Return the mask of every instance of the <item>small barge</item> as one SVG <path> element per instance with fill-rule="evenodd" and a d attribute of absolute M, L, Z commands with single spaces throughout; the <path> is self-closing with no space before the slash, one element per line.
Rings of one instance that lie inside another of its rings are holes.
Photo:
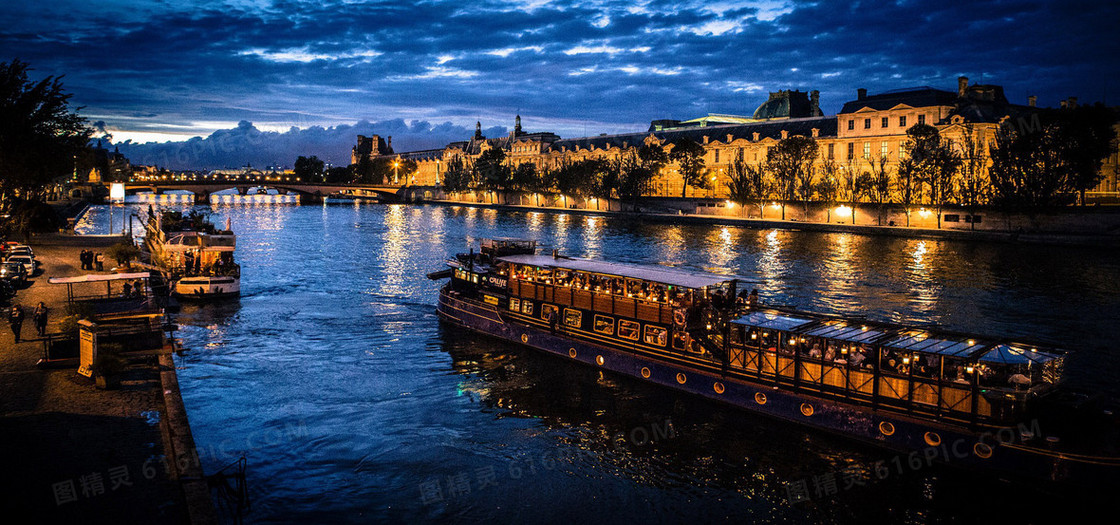
<path fill-rule="evenodd" d="M 999 474 L 1084 487 L 1108 486 L 1120 471 L 1120 423 L 1111 401 L 1067 389 L 1061 383 L 1066 351 L 1027 342 L 836 317 L 810 312 L 764 307 L 740 289 L 741 281 L 723 276 L 675 269 L 537 254 L 534 240 L 485 239 L 480 249 L 448 260 L 448 269 L 428 274 L 433 279 L 451 278 L 440 290 L 437 311 L 443 320 L 468 329 L 599 368 L 908 454 L 911 458 L 986 469 Z"/>
<path fill-rule="evenodd" d="M 204 215 L 197 212 L 184 213 L 166 210 L 156 213 L 149 208 L 145 244 L 151 264 L 159 269 L 170 285 L 170 294 L 178 299 L 199 301 L 223 299 L 240 296 L 240 266 L 234 262 L 234 252 L 236 248 L 236 237 L 232 231 L 228 220 L 224 230 L 217 229 Z"/>

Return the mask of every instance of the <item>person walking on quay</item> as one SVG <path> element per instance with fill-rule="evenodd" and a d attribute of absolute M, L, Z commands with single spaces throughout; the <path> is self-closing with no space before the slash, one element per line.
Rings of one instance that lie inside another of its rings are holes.
<path fill-rule="evenodd" d="M 102 271 L 104 270 L 103 265 L 104 258 L 102 253 L 98 252 L 95 259 L 96 261 L 96 267 L 97 271 Z"/>
<path fill-rule="evenodd" d="M 44 302 L 39 302 L 33 314 L 33 320 L 36 326 L 37 334 L 41 337 L 46 336 L 46 331 L 49 309 Z"/>
<path fill-rule="evenodd" d="M 86 257 L 87 251 L 83 249 L 80 253 L 79 256 L 80 263 L 80 267 L 82 270 L 86 270 Z"/>
<path fill-rule="evenodd" d="M 13 333 L 15 343 L 19 343 L 24 317 L 24 313 L 18 304 L 15 304 L 10 310 L 8 318 L 9 324 Z"/>

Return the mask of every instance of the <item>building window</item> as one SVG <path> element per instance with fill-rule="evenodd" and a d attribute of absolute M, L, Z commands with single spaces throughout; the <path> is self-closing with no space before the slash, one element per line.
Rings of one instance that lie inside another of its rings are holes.
<path fill-rule="evenodd" d="M 907 127 L 906 126 L 907 119 L 905 115 L 899 117 L 899 126 L 903 128 Z"/>
<path fill-rule="evenodd" d="M 889 125 L 889 117 L 882 117 L 881 120 L 881 127 L 886 129 Z"/>
<path fill-rule="evenodd" d="M 871 129 L 871 120 L 870 118 L 866 118 L 865 120 L 864 118 L 864 129 Z"/>
<path fill-rule="evenodd" d="M 737 157 L 738 161 L 743 161 L 744 157 L 744 152 L 743 148 L 738 148 L 738 152 Z"/>
<path fill-rule="evenodd" d="M 827 158 L 829 159 L 833 159 L 834 157 L 834 145 L 833 143 L 829 143 L 827 147 Z"/>
<path fill-rule="evenodd" d="M 720 161 L 720 154 L 719 150 L 715 150 L 714 153 L 714 163 L 719 163 Z"/>
<path fill-rule="evenodd" d="M 854 130 L 854 119 L 850 119 L 848 122 L 847 130 Z"/>
<path fill-rule="evenodd" d="M 870 157 L 871 145 L 869 142 L 865 142 L 863 146 L 863 158 L 865 159 L 869 159 Z"/>
<path fill-rule="evenodd" d="M 881 144 L 881 149 L 880 153 L 883 158 L 887 158 L 889 155 L 889 146 L 888 142 L 884 141 Z"/>
<path fill-rule="evenodd" d="M 924 125 L 926 120 L 924 114 L 919 114 L 918 117 L 918 125 Z"/>
<path fill-rule="evenodd" d="M 847 159 L 850 160 L 854 158 L 854 143 L 848 143 L 847 146 L 848 151 L 847 152 Z"/>

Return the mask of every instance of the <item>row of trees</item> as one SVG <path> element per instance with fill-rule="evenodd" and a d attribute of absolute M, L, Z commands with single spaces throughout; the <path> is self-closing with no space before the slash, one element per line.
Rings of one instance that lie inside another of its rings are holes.
<path fill-rule="evenodd" d="M 314 183 L 321 182 L 339 184 L 343 183 L 382 184 L 392 183 L 396 180 L 406 183 L 419 166 L 414 160 L 408 159 L 374 158 L 363 158 L 357 163 L 346 166 L 327 167 L 324 161 L 315 156 L 299 156 L 296 160 L 294 166 L 294 174 L 299 180 Z"/>
<path fill-rule="evenodd" d="M 1045 207 L 1069 203 L 1076 193 L 1083 204 L 1085 191 L 1100 183 L 1102 162 L 1116 147 L 1114 130 L 1115 114 L 1106 108 L 1094 107 L 1046 113 L 1042 118 L 1001 125 L 990 144 L 986 144 L 972 125 L 966 123 L 959 141 L 946 140 L 933 126 L 916 125 L 908 129 L 904 155 L 893 167 L 886 156 L 847 160 L 843 165 L 828 157 L 816 162 L 821 149 L 814 139 L 800 136 L 785 138 L 768 150 L 764 162 L 750 166 L 739 159 L 731 164 L 727 187 L 731 200 L 745 207 L 756 205 L 761 216 L 766 201 L 780 199 L 784 220 L 786 202 L 824 202 L 829 207 L 838 203 L 870 202 L 879 205 L 878 222 L 882 224 L 884 206 L 894 203 L 909 208 L 914 205 L 928 205 L 936 210 L 939 228 L 944 206 L 960 205 L 971 211 L 982 205 L 995 205 L 1005 209 L 1032 212 Z"/>
<path fill-rule="evenodd" d="M 505 152 L 499 148 L 489 148 L 473 161 L 457 155 L 448 164 L 446 170 L 441 174 L 443 189 L 450 193 L 478 190 L 493 192 L 517 191 L 539 193 L 555 192 L 578 198 L 619 199 L 635 203 L 644 195 L 650 192 L 653 180 L 671 159 L 663 147 L 653 144 L 647 144 L 638 148 L 626 150 L 616 159 L 587 159 L 562 163 L 556 167 L 538 168 L 536 164 L 526 162 L 513 167 L 506 162 Z"/>

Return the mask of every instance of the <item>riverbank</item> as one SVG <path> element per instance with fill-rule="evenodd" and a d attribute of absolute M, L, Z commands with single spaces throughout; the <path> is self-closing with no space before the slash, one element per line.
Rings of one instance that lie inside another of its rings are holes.
<path fill-rule="evenodd" d="M 7 475 L 0 486 L 15 515 L 32 516 L 44 522 L 143 523 L 215 523 L 212 504 L 197 462 L 175 461 L 194 449 L 174 374 L 169 345 L 156 355 L 131 358 L 118 390 L 98 390 L 91 379 L 78 375 L 74 368 L 43 370 L 36 367 L 44 345 L 29 317 L 40 300 L 50 308 L 47 333 L 56 333 L 66 308 L 66 287 L 47 284 L 47 278 L 81 275 L 78 253 L 84 249 L 103 251 L 120 240 L 119 236 L 74 236 L 51 234 L 34 236 L 31 243 L 43 270 L 12 300 L 24 308 L 26 319 L 19 344 L 5 325 L 0 340 L 0 449 L 6 458 Z"/>
<path fill-rule="evenodd" d="M 1094 233 L 1077 234 L 1073 233 L 976 230 L 941 229 L 899 226 L 857 225 L 774 219 L 760 219 L 719 215 L 594 210 L 582 208 L 570 208 L 467 202 L 448 200 L 434 200 L 425 202 L 448 206 L 462 206 L 491 209 L 592 216 L 606 216 L 628 218 L 636 220 L 673 224 L 732 225 L 758 229 L 778 229 L 888 236 L 894 237 L 1050 245 L 1099 247 L 1120 249 L 1120 235 L 1110 235 Z"/>

